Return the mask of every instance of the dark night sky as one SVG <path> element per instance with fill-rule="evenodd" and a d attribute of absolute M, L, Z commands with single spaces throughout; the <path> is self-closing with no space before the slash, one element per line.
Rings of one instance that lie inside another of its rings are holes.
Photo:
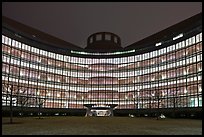
<path fill-rule="evenodd" d="M 144 38 L 149 36 L 175 24 L 201 12 L 202 12 L 202 2 L 4 2 L 2 5 L 2 15 L 10 18 L 32 27 L 69 42 L 74 44 L 83 48 L 86 47 L 86 41 L 89 35 L 98 32 L 102 31 L 106 31 L 114 33 L 118 35 L 121 39 L 122 47 L 125 47 Z"/>

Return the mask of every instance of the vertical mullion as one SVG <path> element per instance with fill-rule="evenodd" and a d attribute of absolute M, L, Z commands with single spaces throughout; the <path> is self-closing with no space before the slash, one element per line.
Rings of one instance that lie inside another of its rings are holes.
<path fill-rule="evenodd" d="M 72 63 L 71 65 L 71 58 L 73 57 L 69 56 L 69 60 L 68 63 L 69 65 L 68 70 L 69 68 L 68 73 L 69 73 L 68 78 L 68 96 L 69 94 L 68 99 L 67 105 L 68 103 L 68 110 L 70 108 L 71 96 L 70 88 L 71 84 L 71 71 L 72 71 L 71 67 Z"/>

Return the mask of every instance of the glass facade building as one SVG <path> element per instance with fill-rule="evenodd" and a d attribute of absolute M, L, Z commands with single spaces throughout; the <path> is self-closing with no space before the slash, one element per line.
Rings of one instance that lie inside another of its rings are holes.
<path fill-rule="evenodd" d="M 140 53 L 135 49 L 116 52 L 105 53 L 70 50 L 68 54 L 62 54 L 39 47 L 37 41 L 34 46 L 28 42 L 21 41 L 19 36 L 13 33 L 13 36 L 2 33 L 2 106 L 9 106 L 12 98 L 12 105 L 18 107 L 38 107 L 40 101 L 42 104 L 42 108 L 50 108 L 85 109 L 84 104 L 117 104 L 116 109 L 143 109 L 162 108 L 166 109 L 171 108 L 189 108 L 202 107 L 202 31 L 194 33 L 187 31 L 190 35 L 185 35 L 180 38 L 172 37 L 168 38 L 173 40 L 164 46 L 153 45 L 157 48 L 151 51 Z M 26 39 L 32 43 L 32 39 Z"/>

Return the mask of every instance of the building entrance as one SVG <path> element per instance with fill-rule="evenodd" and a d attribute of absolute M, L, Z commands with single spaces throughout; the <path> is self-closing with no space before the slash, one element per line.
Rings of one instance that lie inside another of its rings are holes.
<path fill-rule="evenodd" d="M 106 105 L 92 104 L 84 104 L 84 105 L 87 109 L 85 117 L 86 116 L 113 116 L 113 109 L 118 105 L 116 104 Z"/>

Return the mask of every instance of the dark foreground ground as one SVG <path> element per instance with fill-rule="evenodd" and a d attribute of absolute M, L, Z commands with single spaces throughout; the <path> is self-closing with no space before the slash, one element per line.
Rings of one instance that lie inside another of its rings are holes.
<path fill-rule="evenodd" d="M 38 117 L 13 117 L 13 124 L 9 124 L 10 121 L 9 117 L 2 117 L 2 135 L 202 135 L 202 120 L 192 119 L 175 119 L 169 118 L 157 120 L 156 118 L 144 117 L 133 117 L 135 118 L 127 117 L 91 117 L 69 116 L 58 116 L 54 117 L 43 117 L 39 120 Z"/>

